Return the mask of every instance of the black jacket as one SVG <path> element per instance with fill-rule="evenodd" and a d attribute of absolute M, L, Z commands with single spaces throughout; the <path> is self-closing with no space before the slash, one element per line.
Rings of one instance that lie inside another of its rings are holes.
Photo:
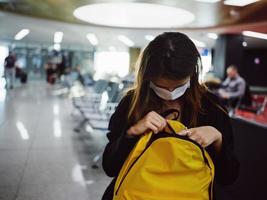
<path fill-rule="evenodd" d="M 239 168 L 239 164 L 233 153 L 233 134 L 229 116 L 214 104 L 215 103 L 219 104 L 219 100 L 215 96 L 208 92 L 202 99 L 202 106 L 204 110 L 206 110 L 205 114 L 197 113 L 199 115 L 198 126 L 203 126 L 208 125 L 214 127 L 222 133 L 222 149 L 218 155 L 212 145 L 208 146 L 206 149 L 210 155 L 215 165 L 215 183 L 222 185 L 228 185 L 233 183 L 237 179 Z M 115 181 L 118 174 L 124 162 L 140 137 L 130 138 L 126 136 L 126 131 L 130 126 L 127 120 L 127 116 L 132 95 L 128 94 L 120 102 L 115 112 L 112 116 L 109 123 L 109 131 L 107 135 L 109 142 L 106 146 L 103 155 L 103 168 L 106 174 L 110 177 L 114 177 L 114 179 L 106 190 L 102 198 L 104 200 L 112 199 Z M 186 122 L 182 122 L 187 126 Z"/>

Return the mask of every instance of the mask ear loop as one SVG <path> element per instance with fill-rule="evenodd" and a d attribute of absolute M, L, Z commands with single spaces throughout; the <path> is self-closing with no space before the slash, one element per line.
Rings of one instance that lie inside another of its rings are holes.
<path fill-rule="evenodd" d="M 177 113 L 177 116 L 171 120 L 178 120 L 180 115 L 180 111 L 176 109 L 170 109 L 168 110 L 167 110 L 160 115 L 165 118 L 169 115 L 173 113 Z M 167 126 L 169 130 L 170 130 L 172 134 L 176 134 L 175 130 L 174 130 L 170 124 L 169 124 L 167 120 Z"/>
<path fill-rule="evenodd" d="M 178 120 L 180 116 L 180 111 L 176 109 L 171 109 L 167 110 L 160 115 L 165 118 L 169 115 L 173 113 L 177 113 L 177 115 L 174 119 L 173 117 L 173 120 Z"/>
<path fill-rule="evenodd" d="M 167 110 L 160 115 L 165 118 L 169 115 L 173 113 L 177 113 L 178 115 L 174 118 L 171 120 L 178 120 L 180 115 L 180 111 L 176 109 L 171 109 Z M 176 133 L 169 123 L 167 121 L 167 127 L 170 128 L 168 129 L 172 131 L 172 133 L 176 134 Z M 185 127 L 184 130 L 187 130 L 188 128 L 189 127 Z"/>

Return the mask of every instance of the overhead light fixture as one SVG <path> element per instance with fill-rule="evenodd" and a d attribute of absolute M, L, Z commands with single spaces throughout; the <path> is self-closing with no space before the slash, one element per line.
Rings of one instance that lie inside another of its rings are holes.
<path fill-rule="evenodd" d="M 109 51 L 116 51 L 116 48 L 114 46 L 110 46 L 109 49 Z"/>
<path fill-rule="evenodd" d="M 253 3 L 260 1 L 258 0 L 225 0 L 224 3 L 226 5 L 236 6 L 240 6 L 241 7 L 246 6 Z"/>
<path fill-rule="evenodd" d="M 119 34 L 118 39 L 126 45 L 130 47 L 134 46 L 134 42 L 124 35 L 120 35 Z"/>
<path fill-rule="evenodd" d="M 196 1 L 208 3 L 216 3 L 222 0 L 196 0 Z"/>
<path fill-rule="evenodd" d="M 161 5 L 159 4 L 147 3 L 129 2 L 127 3 L 114 2 L 110 3 L 99 3 L 87 5 L 78 8 L 74 10 L 73 15 L 77 18 L 83 21 L 93 24 L 115 27 L 138 28 L 174 28 L 183 26 L 183 25 L 191 23 L 195 18 L 194 14 L 186 10 L 172 6 Z"/>
<path fill-rule="evenodd" d="M 29 34 L 30 30 L 28 29 L 22 29 L 22 30 L 18 32 L 15 36 L 15 40 L 20 40 L 24 38 L 25 36 Z"/>
<path fill-rule="evenodd" d="M 191 39 L 196 46 L 199 47 L 203 48 L 207 46 L 206 45 L 204 42 L 199 41 L 195 39 L 192 39 L 191 37 Z"/>
<path fill-rule="evenodd" d="M 247 42 L 243 41 L 242 44 L 244 47 L 247 47 Z"/>
<path fill-rule="evenodd" d="M 86 36 L 90 43 L 94 46 L 98 45 L 98 40 L 95 34 L 91 33 L 88 33 Z"/>
<path fill-rule="evenodd" d="M 214 39 L 216 40 L 218 37 L 218 35 L 214 33 L 209 33 L 207 34 L 209 38 Z"/>
<path fill-rule="evenodd" d="M 57 43 L 56 42 L 53 46 L 53 49 L 57 51 L 59 51 L 61 49 L 61 45 Z"/>
<path fill-rule="evenodd" d="M 145 35 L 145 39 L 149 41 L 155 40 L 153 39 L 156 38 L 152 35 Z"/>
<path fill-rule="evenodd" d="M 61 43 L 63 38 L 63 32 L 55 32 L 54 37 L 54 43 Z"/>
<path fill-rule="evenodd" d="M 257 32 L 249 31 L 244 31 L 241 33 L 245 36 L 253 37 L 256 38 L 263 39 L 267 40 L 267 34 Z"/>
<path fill-rule="evenodd" d="M 254 61 L 254 63 L 258 65 L 259 63 L 260 65 L 260 58 L 255 58 Z"/>

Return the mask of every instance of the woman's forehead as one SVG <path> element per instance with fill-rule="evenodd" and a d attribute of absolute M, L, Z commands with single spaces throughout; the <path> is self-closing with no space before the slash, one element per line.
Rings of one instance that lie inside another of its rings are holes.
<path fill-rule="evenodd" d="M 154 79 L 153 82 L 155 84 L 162 87 L 175 87 L 185 84 L 190 78 L 191 77 L 187 77 L 183 79 L 174 79 L 160 78 Z"/>

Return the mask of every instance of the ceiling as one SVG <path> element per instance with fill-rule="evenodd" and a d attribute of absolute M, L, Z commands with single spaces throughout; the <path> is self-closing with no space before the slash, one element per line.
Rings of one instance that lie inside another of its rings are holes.
<path fill-rule="evenodd" d="M 73 11 L 78 7 L 88 4 L 103 2 L 121 2 L 117 0 L 102 1 L 90 0 L 5 0 L 0 0 L 0 41 L 13 42 L 14 35 L 23 28 L 27 28 L 31 30 L 30 34 L 23 39 L 20 43 L 26 43 L 48 45 L 52 45 L 55 31 L 61 31 L 64 33 L 62 46 L 71 47 L 93 48 L 85 37 L 87 33 L 95 33 L 99 40 L 99 48 L 106 48 L 110 46 L 114 46 L 118 49 L 127 48 L 122 43 L 118 42 L 117 35 L 124 34 L 135 42 L 135 46 L 143 47 L 148 43 L 143 36 L 149 34 L 156 35 L 164 31 L 170 31 L 166 29 L 157 29 L 119 28 L 95 25 L 86 23 L 77 19 L 73 15 Z M 208 3 L 198 2 L 194 0 L 148 0 L 144 1 L 126 0 L 122 2 L 137 2 L 155 3 L 182 8 L 190 11 L 195 14 L 196 20 L 189 24 L 183 27 L 172 29 L 171 31 L 177 30 L 186 33 L 193 38 L 204 42 L 209 46 L 213 46 L 215 41 L 207 37 L 207 32 L 224 33 L 239 33 L 244 30 L 249 30 L 267 33 L 267 17 L 266 13 L 267 7 L 267 0 L 262 0 L 259 2 L 243 7 L 239 7 L 227 6 L 220 2 L 214 4 Z M 248 37 L 248 46 L 253 43 Z M 260 46 L 266 42 L 258 42 L 258 44 Z"/>
<path fill-rule="evenodd" d="M 267 0 L 262 0 L 244 7 L 240 7 L 224 5 L 222 1 L 215 3 L 207 3 L 194 0 L 144 0 L 140 1 L 134 0 L 125 0 L 123 1 L 113 0 L 47 0 L 0 0 L 0 10 L 11 12 L 37 17 L 55 20 L 73 23 L 86 24 L 73 16 L 73 11 L 77 8 L 84 5 L 107 2 L 107 3 L 114 2 L 134 2 L 153 3 L 181 8 L 192 12 L 196 16 L 196 20 L 185 27 L 184 28 L 192 27 L 197 28 L 230 25 L 238 23 L 257 22 L 267 20 L 266 10 L 267 10 Z"/>
<path fill-rule="evenodd" d="M 30 44 L 41 44 L 45 46 L 53 44 L 54 34 L 57 31 L 61 31 L 64 33 L 62 42 L 62 46 L 69 48 L 79 47 L 84 48 L 92 48 L 92 46 L 87 39 L 86 36 L 87 33 L 94 33 L 97 37 L 99 41 L 99 45 L 98 48 L 107 49 L 111 46 L 115 46 L 117 50 L 123 50 L 127 48 L 126 46 L 117 39 L 117 36 L 121 34 L 125 35 L 133 41 L 134 41 L 136 47 L 143 47 L 147 45 L 148 41 L 143 37 L 146 35 L 152 35 L 156 36 L 164 31 L 169 31 L 167 30 L 158 30 L 152 29 L 148 30 L 140 29 L 136 29 L 116 28 L 106 27 L 92 26 L 80 24 L 76 24 L 44 19 L 36 18 L 5 12 L 0 12 L 0 27 L 6 27 L 0 29 L 0 40 L 5 41 L 10 43 L 14 42 L 14 37 L 18 31 L 24 28 L 30 29 L 30 33 L 24 38 L 20 41 L 15 43 Z M 214 40 L 207 37 L 205 32 L 194 31 L 188 30 L 190 31 L 182 31 L 187 34 L 191 37 L 195 39 L 206 43 L 208 47 L 214 45 Z"/>

